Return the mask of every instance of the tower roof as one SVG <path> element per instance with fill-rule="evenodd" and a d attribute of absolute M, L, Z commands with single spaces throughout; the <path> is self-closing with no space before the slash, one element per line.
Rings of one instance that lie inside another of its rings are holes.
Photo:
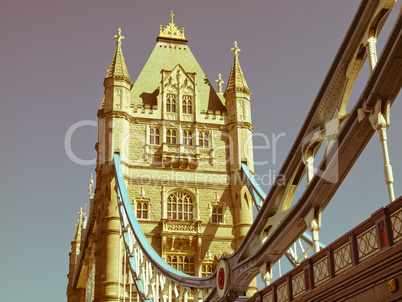
<path fill-rule="evenodd" d="M 121 29 L 119 28 L 117 32 L 118 34 L 113 37 L 117 39 L 116 44 L 117 46 L 109 69 L 107 75 L 105 79 L 120 79 L 125 80 L 131 84 L 132 84 L 132 81 L 129 75 L 127 68 L 122 51 L 121 46 L 121 42 L 125 37 L 121 35 Z"/>
<path fill-rule="evenodd" d="M 184 38 L 184 34 L 182 31 L 181 36 L 174 34 L 171 37 L 170 29 L 175 26 L 173 22 L 173 14 L 171 14 L 171 24 L 159 34 L 156 45 L 144 67 L 132 87 L 130 98 L 131 105 L 135 107 L 146 104 L 152 107 L 157 105 L 158 96 L 164 91 L 161 85 L 161 71 L 171 71 L 178 66 L 187 73 L 195 74 L 196 92 L 198 101 L 197 105 L 198 110 L 203 111 L 213 110 L 214 111 L 226 111 L 224 104 L 224 98 L 221 99 L 217 94 L 187 44 L 187 40 Z"/>
<path fill-rule="evenodd" d="M 236 91 L 243 92 L 249 95 L 251 95 L 251 91 L 249 89 L 243 73 L 238 59 L 238 54 L 241 50 L 237 47 L 237 43 L 235 40 L 234 44 L 234 48 L 230 48 L 233 52 L 234 58 L 233 66 L 232 67 L 227 86 L 225 93 L 226 94 L 229 92 Z"/>

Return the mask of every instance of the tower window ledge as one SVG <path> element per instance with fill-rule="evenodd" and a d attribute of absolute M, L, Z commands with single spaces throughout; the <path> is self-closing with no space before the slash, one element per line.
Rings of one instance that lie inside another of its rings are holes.
<path fill-rule="evenodd" d="M 193 120 L 193 114 L 189 114 L 183 113 L 181 116 L 181 117 L 183 121 L 187 121 L 192 122 Z"/>
<path fill-rule="evenodd" d="M 166 119 L 171 120 L 177 120 L 177 113 L 173 112 L 167 112 L 166 115 Z"/>
<path fill-rule="evenodd" d="M 200 229 L 201 221 L 187 221 L 177 220 L 163 219 L 163 232 L 164 234 L 169 233 L 167 234 L 178 232 L 185 232 L 194 235 L 201 234 Z"/>
<path fill-rule="evenodd" d="M 163 143 L 162 146 L 162 153 L 165 154 L 178 154 L 179 152 L 179 146 L 177 144 L 173 144 Z"/>
<path fill-rule="evenodd" d="M 212 151 L 214 151 L 214 149 L 212 149 L 209 147 L 205 147 L 197 146 L 198 152 L 196 153 L 205 153 L 207 154 L 211 152 Z"/>
<path fill-rule="evenodd" d="M 163 154 L 162 159 L 162 163 L 163 167 L 180 168 L 185 169 L 189 168 L 190 169 L 195 169 L 198 167 L 199 163 L 199 159 L 190 156 L 179 154 Z"/>

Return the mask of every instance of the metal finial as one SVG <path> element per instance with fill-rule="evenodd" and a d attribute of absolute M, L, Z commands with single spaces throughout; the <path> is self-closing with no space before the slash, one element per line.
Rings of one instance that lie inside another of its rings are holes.
<path fill-rule="evenodd" d="M 215 80 L 216 84 L 217 82 L 218 89 L 218 93 L 222 93 L 222 83 L 224 83 L 224 82 L 221 77 L 221 74 L 218 74 L 218 80 Z"/>
<path fill-rule="evenodd" d="M 160 26 L 160 32 L 159 37 L 163 37 L 170 38 L 186 40 L 185 39 L 184 33 L 185 35 L 184 26 L 181 31 L 175 26 L 174 21 L 174 14 L 172 10 L 170 14 L 171 20 L 171 22 L 163 29 L 161 24 Z"/>
<path fill-rule="evenodd" d="M 118 34 L 113 36 L 115 37 L 113 38 L 117 39 L 117 43 L 121 43 L 121 40 L 125 39 L 125 37 L 121 35 L 121 28 L 118 28 L 117 32 Z"/>
<path fill-rule="evenodd" d="M 174 21 L 173 23 L 174 18 L 174 14 L 172 10 L 170 15 L 171 19 L 171 22 L 173 25 Z"/>
<path fill-rule="evenodd" d="M 239 52 L 242 50 L 237 47 L 237 41 L 235 41 L 234 44 L 234 48 L 231 48 L 231 52 L 232 50 L 235 57 L 236 56 L 238 55 L 238 51 Z"/>

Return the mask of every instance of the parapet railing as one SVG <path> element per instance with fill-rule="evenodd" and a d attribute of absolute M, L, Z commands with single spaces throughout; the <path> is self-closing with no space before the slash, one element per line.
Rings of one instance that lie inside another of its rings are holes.
<path fill-rule="evenodd" d="M 384 250 L 392 246 L 402 239 L 402 196 L 384 208 L 380 209 L 371 215 L 371 217 L 346 234 L 336 240 L 325 249 L 317 253 L 308 259 L 302 262 L 300 265 L 252 296 L 247 302 L 261 301 L 268 302 L 276 302 L 291 301 L 299 297 L 324 284 L 339 275 L 374 257 Z"/>

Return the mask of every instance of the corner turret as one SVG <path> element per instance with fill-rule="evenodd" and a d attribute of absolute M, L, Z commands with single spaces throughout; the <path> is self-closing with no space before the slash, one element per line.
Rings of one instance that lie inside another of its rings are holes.
<path fill-rule="evenodd" d="M 232 94 L 236 94 L 236 96 L 243 96 L 250 99 L 251 93 L 250 89 L 249 89 L 243 73 L 238 58 L 238 54 L 241 50 L 237 47 L 237 43 L 235 40 L 234 44 L 234 48 L 231 48 L 231 51 L 233 51 L 234 59 L 233 64 L 229 78 L 226 90 L 224 94 L 225 98 L 230 96 Z"/>
<path fill-rule="evenodd" d="M 121 35 L 121 29 L 119 28 L 117 32 L 118 34 L 113 37 L 117 39 L 116 44 L 116 49 L 111 63 L 106 76 L 104 80 L 105 94 L 104 99 L 102 103 L 101 109 L 104 109 L 104 113 L 117 110 L 118 111 L 124 111 L 128 112 L 129 108 L 130 100 L 130 90 L 132 86 L 132 81 L 129 75 L 123 54 L 121 46 L 122 41 L 125 37 Z"/>
<path fill-rule="evenodd" d="M 78 212 L 79 216 L 76 226 L 76 230 L 75 231 L 74 236 L 71 242 L 71 249 L 69 253 L 69 272 L 67 276 L 68 280 L 67 292 L 67 296 L 69 301 L 79 301 L 83 295 L 84 291 L 83 289 L 75 288 L 73 286 L 73 279 L 75 272 L 77 264 L 77 260 L 80 252 L 81 244 L 81 236 L 84 218 L 85 214 L 82 212 L 82 208 L 80 208 L 80 212 Z"/>
<path fill-rule="evenodd" d="M 235 40 L 234 47 L 230 49 L 233 53 L 234 59 L 226 89 L 223 95 L 226 101 L 226 106 L 228 114 L 228 124 L 231 125 L 230 130 L 231 137 L 234 139 L 235 149 L 231 163 L 231 171 L 236 171 L 240 170 L 242 162 L 247 162 L 249 169 L 253 170 L 252 135 L 253 126 L 251 123 L 250 100 L 251 92 L 248 86 L 241 68 L 238 57 L 240 50 L 237 46 L 237 42 Z"/>
<path fill-rule="evenodd" d="M 250 194 L 241 177 L 241 164 L 246 163 L 250 171 L 254 171 L 252 135 L 253 126 L 251 123 L 250 100 L 251 91 L 248 86 L 239 63 L 238 54 L 240 50 L 237 46 L 236 40 L 232 49 L 234 60 L 226 89 L 224 93 L 228 115 L 228 126 L 229 134 L 232 140 L 231 144 L 230 165 L 231 192 L 235 205 L 236 213 L 235 230 L 238 246 L 247 233 L 251 224 L 253 205 Z"/>
<path fill-rule="evenodd" d="M 98 150 L 98 165 L 112 160 L 113 152 L 123 152 L 124 148 L 122 135 L 129 132 L 129 123 L 126 118 L 130 113 L 130 94 L 133 83 L 129 75 L 121 47 L 122 41 L 125 37 L 121 35 L 120 27 L 114 37 L 116 40 L 116 49 L 114 55 L 103 84 L 105 88 L 103 101 L 98 113 L 98 143 L 95 148 Z M 126 155 L 122 153 L 121 155 L 123 162 L 126 158 Z"/>

